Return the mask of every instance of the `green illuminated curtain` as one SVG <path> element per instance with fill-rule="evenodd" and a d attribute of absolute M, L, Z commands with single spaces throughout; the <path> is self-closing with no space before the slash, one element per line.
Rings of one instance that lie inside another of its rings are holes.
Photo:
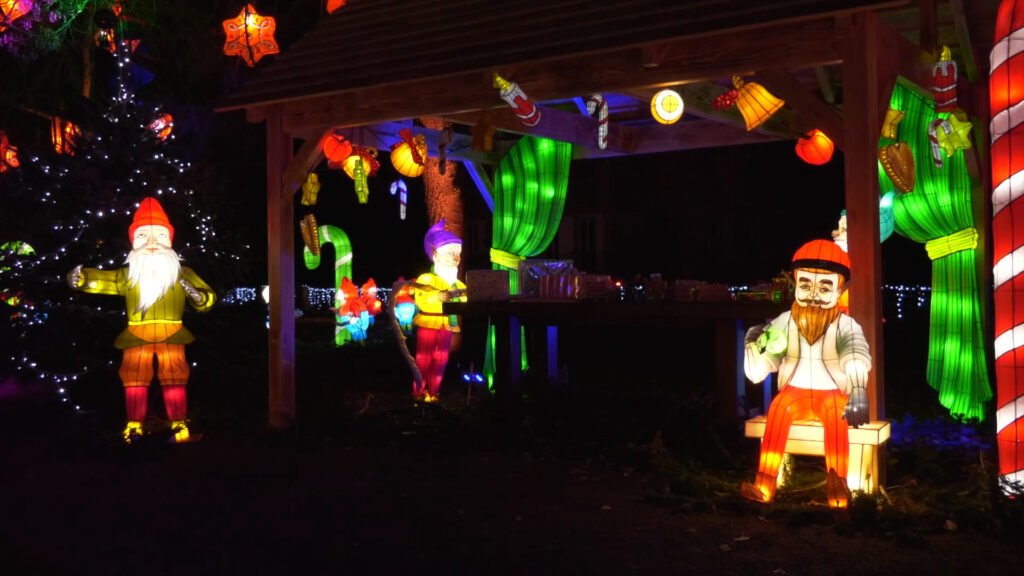
<path fill-rule="evenodd" d="M 501 161 L 495 175 L 493 192 L 494 202 L 491 259 L 495 270 L 510 269 L 510 294 L 518 294 L 518 261 L 535 256 L 545 251 L 556 235 L 562 216 L 567 190 L 572 150 L 572 144 L 547 139 L 524 136 Z M 489 381 L 493 383 L 494 363 L 493 348 L 494 338 L 491 326 L 486 350 L 484 371 Z M 523 347 L 523 368 L 526 368 L 525 347 Z"/>
<path fill-rule="evenodd" d="M 992 396 L 983 341 L 976 262 L 976 232 L 973 221 L 971 184 L 962 149 L 949 158 L 942 154 L 943 168 L 937 167 L 933 161 L 928 132 L 931 121 L 947 117 L 949 113 L 935 113 L 933 100 L 897 83 L 892 94 L 890 108 L 904 112 L 905 117 L 898 126 L 898 139 L 906 143 L 912 151 L 915 164 L 916 185 L 911 192 L 897 195 L 894 202 L 895 232 L 925 245 L 933 264 L 927 380 L 938 391 L 940 403 L 956 418 L 984 420 L 986 403 Z M 880 165 L 879 180 L 882 191 L 896 189 Z M 881 138 L 879 146 L 894 144 L 893 140 Z"/>

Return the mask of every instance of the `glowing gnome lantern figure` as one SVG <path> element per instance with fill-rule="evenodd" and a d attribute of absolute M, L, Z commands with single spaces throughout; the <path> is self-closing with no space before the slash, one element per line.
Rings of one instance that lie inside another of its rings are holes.
<path fill-rule="evenodd" d="M 148 388 L 153 378 L 154 357 L 157 361 L 156 376 L 162 388 L 165 406 L 176 442 L 188 441 L 190 436 L 186 421 L 186 387 L 190 371 L 183 346 L 194 341 L 194 336 L 182 325 L 182 316 L 186 302 L 201 313 L 209 310 L 217 299 L 214 291 L 191 269 L 180 264 L 180 258 L 172 248 L 174 229 L 159 202 L 150 196 L 140 203 L 129 229 L 129 237 L 133 248 L 126 261 L 127 267 L 116 270 L 103 270 L 78 266 L 69 273 L 68 282 L 72 289 L 88 293 L 116 295 L 125 297 L 128 326 L 115 340 L 115 347 L 124 351 L 119 373 L 124 386 L 128 421 L 123 433 L 124 440 L 130 444 L 142 435 L 147 409 Z"/>
<path fill-rule="evenodd" d="M 792 267 L 795 283 L 795 300 L 790 311 L 784 312 L 769 323 L 751 328 L 746 335 L 744 370 L 750 380 L 759 384 L 772 372 L 779 372 L 779 393 L 770 404 L 755 483 L 742 484 L 741 493 L 745 498 L 759 502 L 771 502 L 775 493 L 778 475 L 793 420 L 819 420 L 824 428 L 824 449 L 827 474 L 826 491 L 829 505 L 834 508 L 846 508 L 851 494 L 846 480 L 849 464 L 849 425 L 856 427 L 868 423 L 868 373 L 871 367 L 869 348 L 860 325 L 852 318 L 838 309 L 839 297 L 845 292 L 850 273 L 850 259 L 834 241 L 814 240 L 803 245 L 793 256 Z"/>
<path fill-rule="evenodd" d="M 415 283 L 414 299 L 418 310 L 413 322 L 418 329 L 417 340 L 416 363 L 422 377 L 422 383 L 414 383 L 413 395 L 417 399 L 432 403 L 438 399 L 441 383 L 448 360 L 452 333 L 460 331 L 457 316 L 443 315 L 442 302 L 464 300 L 466 285 L 457 279 L 458 269 L 461 259 L 462 242 L 460 238 L 445 228 L 445 220 L 441 219 L 427 231 L 424 240 L 424 248 L 433 263 L 431 272 L 420 274 Z"/>
<path fill-rule="evenodd" d="M 222 21 L 226 38 L 222 53 L 229 56 L 240 56 L 249 67 L 253 67 L 263 56 L 279 53 L 279 48 L 274 38 L 276 27 L 276 19 L 258 14 L 252 4 L 247 4 L 235 18 Z"/>

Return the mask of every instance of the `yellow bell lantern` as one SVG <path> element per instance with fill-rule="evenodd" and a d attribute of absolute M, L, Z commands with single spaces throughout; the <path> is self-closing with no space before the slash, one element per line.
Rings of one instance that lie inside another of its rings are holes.
<path fill-rule="evenodd" d="M 651 113 L 655 120 L 662 124 L 670 125 L 678 121 L 682 116 L 684 112 L 684 102 L 680 94 L 670 89 L 664 89 L 655 94 L 651 102 Z"/>
<path fill-rule="evenodd" d="M 736 104 L 745 121 L 747 132 L 755 129 L 770 118 L 785 105 L 784 101 L 774 96 L 760 84 L 753 82 L 746 83 L 738 76 L 733 76 L 732 81 L 738 95 Z"/>
<path fill-rule="evenodd" d="M 400 134 L 402 141 L 394 145 L 391 150 L 391 161 L 393 166 L 401 175 L 412 178 L 421 176 L 425 170 L 425 160 L 427 156 L 427 145 L 423 135 L 413 136 L 411 131 L 407 129 L 401 129 Z"/>

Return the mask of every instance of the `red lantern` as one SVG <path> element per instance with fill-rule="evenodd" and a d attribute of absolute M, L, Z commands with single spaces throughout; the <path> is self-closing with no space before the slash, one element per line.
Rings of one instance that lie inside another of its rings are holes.
<path fill-rule="evenodd" d="M 831 160 L 834 150 L 834 144 L 830 138 L 818 129 L 814 129 L 813 131 L 798 140 L 795 149 L 798 156 L 807 163 L 814 165 L 823 165 L 827 163 Z"/>
<path fill-rule="evenodd" d="M 74 156 L 75 152 L 76 142 L 81 135 L 81 131 L 79 127 L 73 123 L 58 117 L 54 116 L 51 122 L 51 141 L 54 149 L 58 154 Z"/>
<path fill-rule="evenodd" d="M 11 145 L 6 134 L 0 131 L 0 173 L 6 172 L 9 169 L 17 168 L 21 165 L 17 155 L 17 148 Z"/>
<path fill-rule="evenodd" d="M 338 169 L 342 168 L 346 159 L 352 154 L 353 150 L 352 144 L 341 134 L 333 131 L 324 136 L 321 145 L 325 158 L 328 159 L 328 168 Z"/>
<path fill-rule="evenodd" d="M 223 27 L 226 37 L 223 53 L 229 56 L 236 55 L 241 57 L 249 67 L 253 67 L 263 56 L 279 53 L 279 48 L 274 37 L 276 29 L 276 20 L 271 17 L 265 17 L 257 13 L 251 3 L 247 4 L 239 14 L 234 18 L 223 21 Z"/>

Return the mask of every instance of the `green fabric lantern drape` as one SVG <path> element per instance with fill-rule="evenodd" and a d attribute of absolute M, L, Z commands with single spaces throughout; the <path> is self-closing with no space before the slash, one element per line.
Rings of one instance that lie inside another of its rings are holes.
<path fill-rule="evenodd" d="M 925 243 L 933 263 L 927 381 L 938 392 L 940 402 L 955 418 L 984 420 L 986 404 L 992 397 L 982 331 L 976 259 L 976 237 L 972 208 L 972 184 L 967 171 L 964 152 L 959 150 L 949 157 L 942 154 L 943 167 L 938 167 L 933 160 L 928 131 L 932 121 L 946 118 L 950 114 L 934 112 L 934 100 L 898 83 L 892 94 L 890 108 L 904 112 L 905 116 L 898 126 L 898 140 L 906 143 L 914 154 L 916 185 L 909 193 L 897 195 L 894 201 L 895 231 L 916 242 Z M 879 165 L 879 180 L 882 191 L 894 190 L 894 185 Z M 879 146 L 894 144 L 893 140 L 881 138 Z"/>
<path fill-rule="evenodd" d="M 493 235 L 491 257 L 494 270 L 510 269 L 510 294 L 518 294 L 517 261 L 539 255 L 547 249 L 557 233 L 565 204 L 572 151 L 572 144 L 548 139 L 524 136 L 501 161 L 494 177 Z M 485 356 L 484 372 L 489 382 L 493 383 L 494 365 L 493 342 L 493 327 L 490 327 Z M 525 350 L 523 346 L 523 369 L 526 369 Z"/>

